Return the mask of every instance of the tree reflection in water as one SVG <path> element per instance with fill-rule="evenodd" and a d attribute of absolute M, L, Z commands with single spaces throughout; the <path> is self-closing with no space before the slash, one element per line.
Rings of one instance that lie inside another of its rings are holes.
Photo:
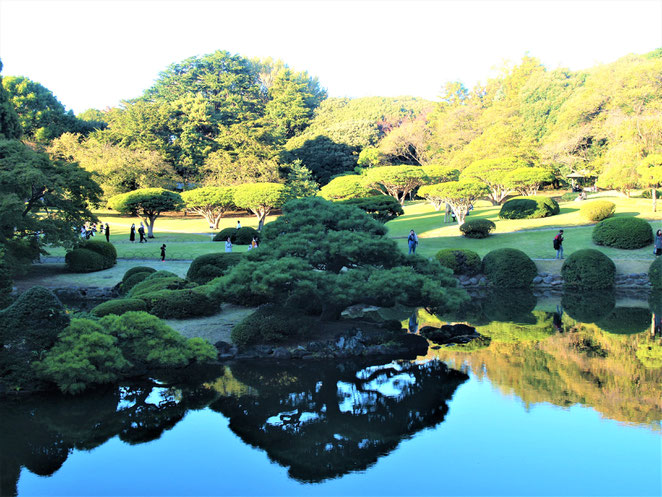
<path fill-rule="evenodd" d="M 230 418 L 230 428 L 247 443 L 265 450 L 272 460 L 289 468 L 289 476 L 301 481 L 317 482 L 367 468 L 395 448 L 404 439 L 423 429 L 442 422 L 448 410 L 447 403 L 459 385 L 469 378 L 463 373 L 449 368 L 439 360 L 425 363 L 397 362 L 377 366 L 355 363 L 290 364 L 276 368 L 265 366 L 257 368 L 252 365 L 237 365 L 232 367 L 233 376 L 258 391 L 258 395 L 221 398 L 209 406 Z"/>

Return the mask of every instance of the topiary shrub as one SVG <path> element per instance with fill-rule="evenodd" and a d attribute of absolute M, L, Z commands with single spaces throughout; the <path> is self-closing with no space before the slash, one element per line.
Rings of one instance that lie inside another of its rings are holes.
<path fill-rule="evenodd" d="M 231 335 L 232 340 L 237 346 L 242 347 L 255 344 L 281 342 L 295 336 L 301 336 L 314 322 L 313 318 L 298 315 L 296 310 L 279 307 L 273 304 L 268 304 L 260 307 L 252 314 L 244 319 L 233 328 Z"/>
<path fill-rule="evenodd" d="M 559 214 L 560 210 L 558 203 L 553 198 L 542 196 L 535 196 L 531 197 L 516 197 L 504 203 L 499 213 L 499 218 L 504 219 L 531 219 L 548 217 L 554 215 Z"/>
<path fill-rule="evenodd" d="M 610 217 L 614 214 L 615 208 L 615 204 L 612 202 L 604 200 L 597 200 L 582 204 L 580 208 L 580 215 L 585 219 L 592 221 L 600 221 Z"/>
<path fill-rule="evenodd" d="M 649 279 L 652 286 L 654 290 L 662 290 L 662 257 L 657 257 L 650 266 L 648 272 Z"/>
<path fill-rule="evenodd" d="M 117 254 L 116 250 L 113 244 L 111 243 L 99 240 L 88 240 L 80 243 L 79 248 L 91 250 L 103 256 L 105 268 L 110 268 L 116 264 Z"/>
<path fill-rule="evenodd" d="M 364 211 L 374 219 L 382 223 L 385 223 L 405 213 L 398 200 L 391 196 L 379 195 L 361 198 L 356 198 L 342 201 L 343 204 L 355 206 Z"/>
<path fill-rule="evenodd" d="M 592 292 L 572 290 L 564 291 L 561 301 L 563 309 L 570 317 L 579 322 L 584 323 L 594 323 L 600 320 L 609 314 L 615 306 L 615 296 L 613 290 L 591 291 Z"/>
<path fill-rule="evenodd" d="M 235 243 L 238 230 L 235 228 L 230 227 L 224 229 L 219 232 L 214 236 L 213 241 L 225 242 L 229 236 L 232 243 Z"/>
<path fill-rule="evenodd" d="M 651 225 L 646 221 L 642 219 L 634 217 L 621 217 L 601 220 L 594 228 L 592 234 L 594 244 L 624 249 L 637 249 L 650 245 L 653 241 L 653 231 Z"/>
<path fill-rule="evenodd" d="M 478 218 L 476 219 L 471 219 L 466 221 L 460 226 L 460 230 L 465 237 L 479 239 L 486 238 L 496 227 L 495 223 L 487 219 Z"/>
<path fill-rule="evenodd" d="M 206 316 L 212 315 L 218 312 L 219 308 L 219 304 L 209 297 L 200 292 L 196 292 L 190 289 L 183 289 L 181 290 L 161 290 L 157 292 L 142 294 L 139 298 L 145 303 L 148 312 L 163 319 L 185 319 L 193 317 Z"/>
<path fill-rule="evenodd" d="M 173 290 L 182 289 L 190 285 L 186 281 L 178 277 L 174 276 L 175 277 L 163 277 L 152 279 L 148 278 L 134 286 L 128 294 L 129 297 L 134 298 L 140 297 L 143 295 L 156 292 L 162 290 Z"/>
<path fill-rule="evenodd" d="M 150 267 L 144 266 L 134 266 L 125 272 L 122 281 L 125 281 L 134 274 L 140 272 L 155 273 L 156 269 Z"/>
<path fill-rule="evenodd" d="M 193 260 L 188 270 L 186 277 L 188 280 L 200 284 L 206 283 L 217 277 L 223 276 L 228 270 L 239 262 L 242 256 L 242 253 L 213 253 L 200 256 Z"/>
<path fill-rule="evenodd" d="M 482 271 L 487 278 L 491 286 L 510 288 L 525 288 L 530 286 L 534 278 L 537 274 L 537 270 L 534 262 L 523 252 L 519 250 L 510 248 L 492 250 L 483 258 L 482 265 Z"/>
<path fill-rule="evenodd" d="M 631 334 L 640 333 L 648 329 L 651 324 L 651 313 L 648 309 L 639 307 L 615 307 L 607 316 L 599 320 L 596 325 L 606 332 L 617 334 Z"/>
<path fill-rule="evenodd" d="M 67 269 L 72 272 L 81 273 L 100 271 L 106 269 L 105 262 L 103 256 L 98 253 L 88 249 L 76 248 L 69 252 L 65 256 L 65 262 Z"/>
<path fill-rule="evenodd" d="M 90 311 L 94 316 L 101 317 L 110 314 L 120 315 L 129 311 L 146 311 L 147 307 L 144 301 L 139 299 L 115 299 L 99 304 Z"/>
<path fill-rule="evenodd" d="M 561 269 L 561 273 L 565 287 L 572 289 L 606 289 L 614 286 L 616 268 L 612 260 L 600 251 L 593 249 L 582 249 L 571 254 L 565 261 Z"/>
<path fill-rule="evenodd" d="M 132 274 L 129 278 L 121 282 L 119 290 L 122 295 L 129 293 L 134 286 L 143 281 L 149 277 L 151 273 L 147 272 L 137 272 Z"/>
<path fill-rule="evenodd" d="M 442 266 L 447 267 L 452 270 L 455 275 L 465 275 L 472 276 L 478 274 L 481 269 L 481 260 L 479 255 L 474 251 L 462 249 L 441 249 L 435 256 Z"/>
<path fill-rule="evenodd" d="M 248 245 L 252 242 L 253 238 L 257 238 L 259 241 L 259 232 L 255 229 L 251 227 L 243 227 L 236 231 L 234 240 L 231 242 L 238 245 Z"/>

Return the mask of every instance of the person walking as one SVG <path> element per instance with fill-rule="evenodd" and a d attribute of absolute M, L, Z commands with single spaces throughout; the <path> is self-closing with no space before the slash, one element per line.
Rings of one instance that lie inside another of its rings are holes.
<path fill-rule="evenodd" d="M 140 235 L 139 243 L 142 243 L 147 241 L 144 235 L 145 233 L 145 231 L 143 223 L 141 221 L 140 226 L 138 229 L 139 237 Z"/>
<path fill-rule="evenodd" d="M 241 224 L 239 220 L 238 219 L 236 228 L 237 230 L 241 229 Z"/>
<path fill-rule="evenodd" d="M 130 230 L 130 237 L 129 235 L 130 242 L 135 243 L 135 233 L 136 231 L 135 224 L 132 224 Z"/>
<path fill-rule="evenodd" d="M 415 230 L 411 230 L 408 239 L 409 254 L 415 253 L 418 244 L 418 240 L 417 236 L 414 231 Z"/>
<path fill-rule="evenodd" d="M 554 239 L 553 244 L 554 250 L 555 248 L 557 252 L 556 255 L 556 259 L 563 259 L 563 246 L 562 244 L 564 239 L 563 235 L 564 231 L 561 229 Z"/>
<path fill-rule="evenodd" d="M 106 223 L 105 226 L 105 234 L 106 240 L 109 244 L 110 242 L 110 231 L 108 223 Z"/>
<path fill-rule="evenodd" d="M 662 229 L 658 229 L 655 236 L 654 247 L 654 256 L 658 256 L 662 254 Z"/>
<path fill-rule="evenodd" d="M 161 249 L 160 247 L 161 257 L 161 262 L 163 262 L 165 261 L 166 253 L 166 244 L 162 244 Z"/>
<path fill-rule="evenodd" d="M 232 238 L 228 237 L 225 243 L 225 252 L 232 252 L 232 244 L 231 239 Z"/>

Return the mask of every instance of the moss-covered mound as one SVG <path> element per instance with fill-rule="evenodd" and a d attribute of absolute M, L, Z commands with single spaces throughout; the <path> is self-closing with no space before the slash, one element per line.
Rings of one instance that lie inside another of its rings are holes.
<path fill-rule="evenodd" d="M 147 307 L 144 301 L 139 299 L 115 299 L 99 304 L 91 310 L 91 314 L 98 317 L 102 317 L 109 314 L 121 315 L 130 311 L 146 311 Z"/>
<path fill-rule="evenodd" d="M 242 256 L 242 253 L 226 253 L 215 253 L 202 255 L 193 260 L 187 272 L 187 279 L 196 283 L 201 284 L 207 283 L 217 277 L 225 275 L 228 270 L 239 262 Z"/>
<path fill-rule="evenodd" d="M 533 196 L 529 197 L 518 197 L 511 199 L 504 203 L 499 213 L 499 218 L 504 219 L 530 219 L 547 217 L 559 214 L 560 210 L 558 203 L 553 198 L 542 196 Z"/>

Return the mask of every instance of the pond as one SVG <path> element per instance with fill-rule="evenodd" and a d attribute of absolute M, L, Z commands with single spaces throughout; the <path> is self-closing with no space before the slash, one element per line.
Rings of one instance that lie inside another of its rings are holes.
<path fill-rule="evenodd" d="M 366 359 L 337 362 L 288 361 L 280 363 L 242 362 L 197 370 L 175 384 L 166 377 L 104 389 L 76 397 L 52 395 L 0 402 L 0 495 L 41 496 L 74 495 L 661 495 L 662 341 L 655 297 L 645 301 L 605 294 L 566 295 L 561 298 L 538 299 L 528 294 L 512 293 L 475 298 L 460 316 L 433 316 L 420 309 L 400 318 L 414 330 L 461 320 L 474 324 L 483 338 L 463 345 L 430 348 L 427 355 L 410 361 Z"/>

